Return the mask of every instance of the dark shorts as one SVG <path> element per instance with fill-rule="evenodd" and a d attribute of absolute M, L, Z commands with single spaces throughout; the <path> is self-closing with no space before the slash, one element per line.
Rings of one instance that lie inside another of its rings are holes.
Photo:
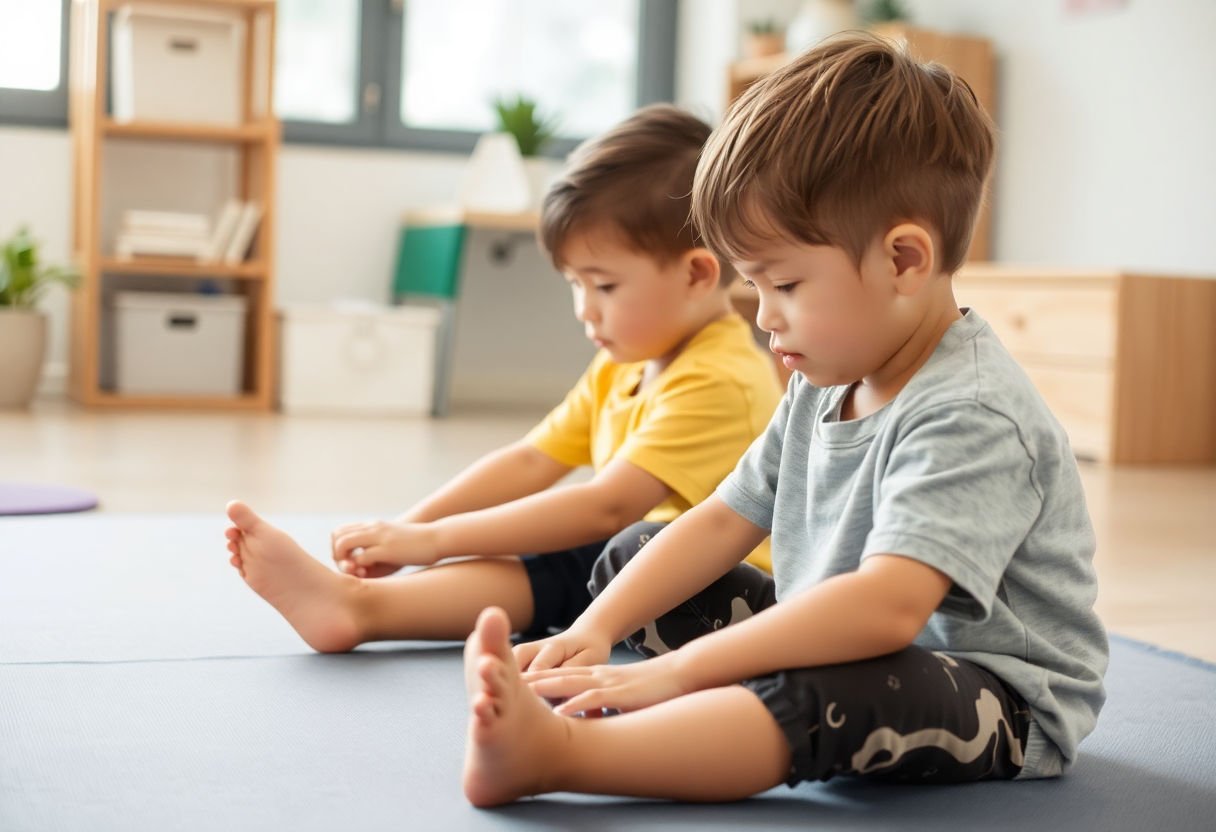
<path fill-rule="evenodd" d="M 523 556 L 521 560 L 525 568 L 531 587 L 534 604 L 532 625 L 519 635 L 524 640 L 533 640 L 546 637 L 570 626 L 592 602 L 588 586 L 594 564 L 603 551 L 607 541 L 599 541 L 579 547 L 545 554 Z"/>
<path fill-rule="evenodd" d="M 1025 702 L 999 678 L 970 661 L 912 646 L 899 652 L 859 662 L 786 670 L 742 682 L 767 708 L 787 738 L 791 753 L 788 784 L 843 775 L 902 782 L 941 783 L 1014 778 L 1021 770 L 1031 718 Z M 777 602 L 772 576 L 742 563 L 701 592 L 625 640 L 628 647 L 648 658 L 678 648 L 692 640 L 747 618 Z M 640 522 L 611 539 L 593 569 L 592 594 L 598 594 L 663 526 Z"/>

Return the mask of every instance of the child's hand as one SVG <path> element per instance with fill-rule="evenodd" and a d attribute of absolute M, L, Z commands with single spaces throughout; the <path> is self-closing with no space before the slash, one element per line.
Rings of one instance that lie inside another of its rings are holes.
<path fill-rule="evenodd" d="M 402 524 L 384 521 L 374 521 L 346 525 L 338 528 L 331 534 L 332 556 L 340 571 L 363 578 L 383 577 L 407 565 L 431 565 L 437 560 L 431 533 L 426 524 Z"/>
<path fill-rule="evenodd" d="M 515 659 L 520 669 L 538 671 L 561 667 L 577 667 L 602 664 L 607 661 L 611 651 L 611 640 L 592 631 L 580 629 L 576 624 L 562 633 L 545 639 L 519 644 L 514 649 Z"/>
<path fill-rule="evenodd" d="M 693 690 L 681 677 L 675 651 L 650 660 L 624 665 L 603 665 L 588 667 L 565 667 L 524 673 L 522 677 L 540 697 L 562 702 L 553 709 L 560 715 L 599 714 L 605 709 L 623 712 L 639 710 L 689 693 Z"/>

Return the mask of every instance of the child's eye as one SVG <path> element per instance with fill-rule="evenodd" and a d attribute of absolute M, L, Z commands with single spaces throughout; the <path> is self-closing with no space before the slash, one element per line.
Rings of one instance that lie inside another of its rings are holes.
<path fill-rule="evenodd" d="M 756 288 L 754 282 L 749 279 L 742 279 L 742 285 L 746 288 L 750 290 L 755 290 Z"/>
<path fill-rule="evenodd" d="M 606 294 L 612 292 L 616 288 L 616 284 L 604 284 L 602 285 L 596 285 L 596 290 Z"/>
<path fill-rule="evenodd" d="M 794 288 L 797 284 L 795 283 L 786 283 L 788 284 L 774 285 L 774 290 L 780 293 L 788 293 L 792 292 Z"/>

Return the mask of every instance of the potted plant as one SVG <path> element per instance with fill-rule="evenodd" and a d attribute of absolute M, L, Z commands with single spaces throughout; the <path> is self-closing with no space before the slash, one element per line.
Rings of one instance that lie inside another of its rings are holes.
<path fill-rule="evenodd" d="M 785 50 L 785 37 L 783 29 L 771 18 L 749 21 L 743 44 L 744 58 L 752 58 L 765 57 L 780 54 Z"/>
<path fill-rule="evenodd" d="M 539 154 L 554 135 L 557 123 L 555 118 L 540 115 L 536 101 L 523 95 L 511 97 L 499 97 L 493 103 L 499 131 L 509 134 L 514 138 L 524 162 L 524 170 L 528 183 L 531 207 L 538 207 L 554 173 L 553 166 Z"/>
<path fill-rule="evenodd" d="M 47 329 L 47 316 L 36 308 L 38 300 L 50 285 L 58 283 L 71 288 L 78 284 L 79 275 L 73 268 L 41 265 L 37 243 L 24 227 L 0 246 L 0 407 L 27 407 L 38 385 L 46 349 Z"/>
<path fill-rule="evenodd" d="M 872 25 L 903 22 L 907 21 L 909 16 L 901 0 L 873 0 L 866 11 L 865 16 L 867 22 Z"/>

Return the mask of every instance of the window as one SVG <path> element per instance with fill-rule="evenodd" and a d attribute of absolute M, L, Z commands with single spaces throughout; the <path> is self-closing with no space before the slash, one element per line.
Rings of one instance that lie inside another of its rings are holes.
<path fill-rule="evenodd" d="M 0 119 L 7 121 L 53 125 L 66 125 L 67 93 L 66 74 L 67 0 L 35 2 L 27 0 L 0 0 L 0 32 L 6 33 L 0 52 Z"/>
<path fill-rule="evenodd" d="M 555 118 L 559 139 L 550 143 L 550 152 L 563 153 L 584 137 L 603 131 L 640 105 L 673 98 L 676 0 L 598 0 L 594 3 L 565 0 L 277 0 L 275 105 L 287 140 L 371 146 L 392 146 L 467 151 L 494 122 L 492 102 L 496 96 L 523 94 L 536 100 L 541 113 Z M 0 0 L 0 31 L 6 34 L 0 52 L 0 121 L 63 126 L 67 124 L 67 41 L 69 0 Z"/>
<path fill-rule="evenodd" d="M 676 0 L 599 0 L 595 3 L 538 0 L 279 0 L 277 103 L 288 140 L 400 146 L 463 151 L 471 149 L 478 135 L 494 125 L 492 102 L 496 96 L 522 94 L 537 100 L 540 112 L 556 118 L 558 139 L 550 144 L 550 152 L 565 153 L 580 139 L 608 128 L 641 104 L 673 98 Z"/>
<path fill-rule="evenodd" d="M 361 17 L 358 0 L 285 0 L 279 4 L 277 18 L 275 110 L 283 118 L 332 124 L 350 124 L 357 118 L 359 30 Z"/>
<path fill-rule="evenodd" d="M 627 116 L 635 108 L 639 7 L 638 0 L 599 0 L 595 3 L 572 3 L 567 0 L 410 0 L 402 17 L 403 64 L 400 82 L 399 122 L 410 128 L 484 131 L 494 126 L 490 102 L 496 97 L 522 93 L 539 102 L 541 111 L 558 116 L 558 134 L 570 137 L 583 137 L 601 132 Z"/>

